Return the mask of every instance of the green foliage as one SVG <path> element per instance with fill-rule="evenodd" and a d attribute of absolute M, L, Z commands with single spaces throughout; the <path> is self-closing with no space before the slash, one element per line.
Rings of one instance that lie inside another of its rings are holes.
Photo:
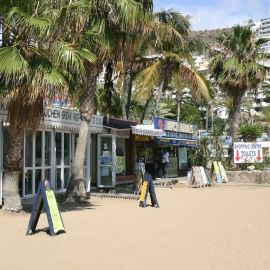
<path fill-rule="evenodd" d="M 261 135 L 263 131 L 263 127 L 260 126 L 255 124 L 256 125 L 241 125 L 239 129 L 239 133 L 241 137 L 245 142 L 249 142 L 254 141 Z"/>
<path fill-rule="evenodd" d="M 221 136 L 226 125 L 225 121 L 222 119 L 218 117 L 215 117 L 213 123 L 213 135 L 214 137 L 218 137 Z"/>
<path fill-rule="evenodd" d="M 196 148 L 189 148 L 188 151 L 188 161 L 191 167 L 192 166 L 202 166 L 206 167 L 208 162 L 210 158 L 210 153 L 208 147 L 208 146 L 210 139 L 206 137 L 204 137 L 200 139 Z"/>
<path fill-rule="evenodd" d="M 111 103 L 109 107 L 106 101 L 106 92 L 104 89 L 103 85 L 98 85 L 97 88 L 95 95 L 96 103 L 96 109 L 100 112 L 105 115 L 110 115 L 117 118 L 121 117 L 122 112 L 121 108 L 121 104 L 119 95 L 115 92 L 113 90 L 112 94 Z"/>
<path fill-rule="evenodd" d="M 181 111 L 180 120 L 185 122 L 195 124 L 199 127 L 203 127 L 203 124 L 200 112 L 196 106 L 189 104 L 185 104 L 181 106 Z"/>

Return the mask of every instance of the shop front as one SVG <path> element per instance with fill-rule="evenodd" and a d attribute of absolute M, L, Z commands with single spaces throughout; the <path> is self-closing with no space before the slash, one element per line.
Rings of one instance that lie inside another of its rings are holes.
<path fill-rule="evenodd" d="M 196 131 L 196 127 L 190 124 L 179 122 L 173 120 L 156 117 L 154 119 L 154 124 L 150 125 L 137 125 L 132 128 L 133 137 L 136 144 L 137 161 L 143 162 L 145 165 L 146 171 L 151 174 L 153 178 L 159 178 L 163 176 L 161 170 L 162 155 L 167 151 L 169 154 L 169 166 L 167 170 L 168 174 L 168 177 L 177 177 L 181 175 L 186 175 L 188 170 L 187 151 L 188 147 L 196 147 L 197 141 L 197 137 L 194 135 Z"/>
<path fill-rule="evenodd" d="M 40 179 L 50 179 L 51 182 L 56 192 L 64 192 L 67 186 L 75 153 L 80 125 L 80 113 L 76 110 L 70 110 L 55 107 L 51 108 L 46 108 L 44 118 L 40 128 L 34 136 L 29 135 L 25 135 L 24 156 L 24 168 L 23 173 L 24 177 L 23 181 L 22 192 L 23 197 L 35 195 Z M 84 170 L 84 177 L 86 184 L 87 191 L 90 191 L 91 175 L 91 135 L 102 132 L 103 128 L 103 116 L 92 115 L 89 131 L 85 155 Z"/>
<path fill-rule="evenodd" d="M 24 139 L 23 164 L 22 169 L 22 175 L 19 187 L 20 191 L 22 197 L 30 197 L 34 196 L 37 190 L 39 182 L 43 179 L 49 179 L 56 192 L 64 192 L 67 186 L 71 171 L 72 164 L 74 157 L 80 124 L 80 113 L 76 110 L 65 109 L 58 107 L 45 107 L 44 117 L 37 132 L 33 135 L 25 134 Z M 85 154 L 85 163 L 84 174 L 87 190 L 90 191 L 91 173 L 91 136 L 102 132 L 103 128 L 103 117 L 94 115 L 91 120 L 87 143 L 87 148 Z M 4 126 L 2 121 L 0 128 L 0 138 L 5 142 L 4 145 L 8 145 L 8 126 Z M 3 158 L 6 151 L 5 147 L 0 147 L 0 169 L 3 168 Z"/>
<path fill-rule="evenodd" d="M 134 167 L 133 142 L 131 136 L 131 126 L 134 122 L 115 119 L 104 119 L 104 126 L 103 133 L 98 135 L 97 152 L 97 168 L 98 166 L 97 175 L 97 188 L 115 188 L 117 184 L 135 180 L 134 179 Z"/>
<path fill-rule="evenodd" d="M 164 131 L 157 129 L 154 128 L 154 125 L 145 125 L 139 124 L 141 125 L 137 125 L 132 128 L 133 137 L 136 145 L 136 152 L 137 162 L 143 162 L 145 165 L 146 172 L 150 173 L 154 179 L 160 176 L 158 162 L 159 150 L 155 141 L 155 137 L 165 136 L 166 133 Z"/>
<path fill-rule="evenodd" d="M 155 139 L 157 144 L 160 148 L 165 149 L 169 152 L 170 161 L 168 171 L 168 176 L 173 177 L 187 174 L 188 166 L 188 156 L 187 151 L 189 147 L 196 147 L 198 138 L 195 134 L 196 134 L 197 127 L 194 125 L 173 120 L 164 118 L 154 117 L 154 128 L 165 131 L 165 135 L 161 137 L 158 137 Z"/>

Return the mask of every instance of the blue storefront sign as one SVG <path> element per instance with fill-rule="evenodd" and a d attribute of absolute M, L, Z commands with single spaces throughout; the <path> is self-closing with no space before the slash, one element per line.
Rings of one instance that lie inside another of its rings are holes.
<path fill-rule="evenodd" d="M 180 146 L 195 147 L 197 143 L 197 141 L 195 140 L 183 140 L 171 138 L 161 137 L 155 139 L 158 144 L 163 144 L 176 146 Z"/>
<path fill-rule="evenodd" d="M 178 146 L 184 146 L 195 147 L 197 143 L 199 137 L 195 136 L 195 135 L 197 128 L 197 126 L 190 124 L 168 119 L 156 117 L 154 117 L 154 128 L 163 130 L 166 132 L 166 136 L 156 138 L 156 142 L 159 144 L 164 144 Z"/>
<path fill-rule="evenodd" d="M 190 124 L 177 121 L 169 119 L 154 117 L 154 128 L 157 129 L 161 129 L 161 130 L 177 132 L 181 133 L 194 134 L 196 130 L 197 129 L 195 125 Z"/>

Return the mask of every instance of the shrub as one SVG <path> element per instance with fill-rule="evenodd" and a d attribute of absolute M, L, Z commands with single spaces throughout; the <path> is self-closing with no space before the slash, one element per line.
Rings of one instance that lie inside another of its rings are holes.
<path fill-rule="evenodd" d="M 246 142 L 254 141 L 259 137 L 260 137 L 263 131 L 263 127 L 262 127 L 258 125 L 241 125 L 239 129 L 239 133 L 241 138 Z"/>

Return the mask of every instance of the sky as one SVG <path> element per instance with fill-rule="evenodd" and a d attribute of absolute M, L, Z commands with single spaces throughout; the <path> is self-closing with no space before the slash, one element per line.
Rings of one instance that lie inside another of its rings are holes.
<path fill-rule="evenodd" d="M 154 7 L 155 11 L 162 9 L 172 9 L 177 10 L 185 15 L 190 15 L 191 17 L 192 30 L 200 30 L 222 28 L 226 27 L 230 27 L 236 24 L 242 23 L 250 19 L 256 20 L 264 18 L 270 17 L 270 0 L 154 0 Z"/>

